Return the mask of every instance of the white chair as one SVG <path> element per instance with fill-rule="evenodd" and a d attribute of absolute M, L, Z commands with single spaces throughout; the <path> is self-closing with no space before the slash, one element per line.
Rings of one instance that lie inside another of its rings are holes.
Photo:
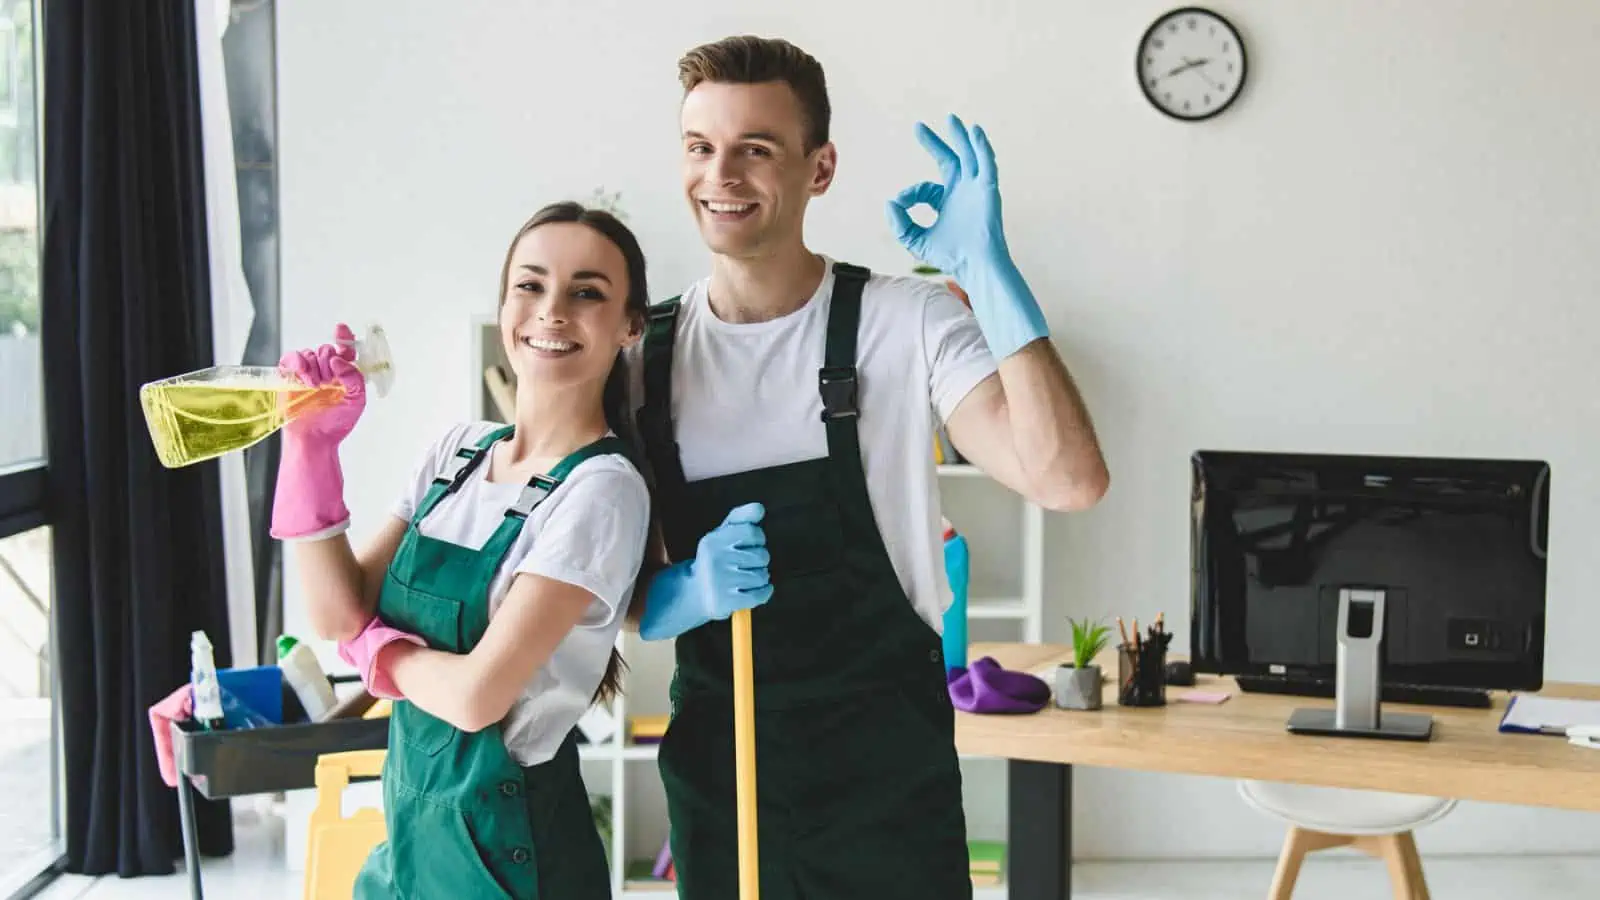
<path fill-rule="evenodd" d="M 1308 853 L 1346 845 L 1386 861 L 1396 900 L 1430 900 L 1412 831 L 1440 819 L 1454 808 L 1456 800 L 1396 793 L 1332 788 L 1254 780 L 1239 780 L 1238 790 L 1249 805 L 1289 825 L 1269 895 L 1269 900 L 1290 900 L 1304 858 Z"/>

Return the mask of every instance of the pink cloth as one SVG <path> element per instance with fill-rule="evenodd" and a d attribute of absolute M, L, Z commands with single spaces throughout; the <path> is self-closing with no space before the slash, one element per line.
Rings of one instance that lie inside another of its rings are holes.
<path fill-rule="evenodd" d="M 387 626 L 375 616 L 354 639 L 338 643 L 338 654 L 342 660 L 356 668 L 360 674 L 363 685 L 371 695 L 382 699 L 399 700 L 404 698 L 389 676 L 377 664 L 378 656 L 383 648 L 396 641 L 405 640 L 425 648 L 426 644 L 421 638 Z"/>
<path fill-rule="evenodd" d="M 158 765 L 163 781 L 170 787 L 178 786 L 178 776 L 171 736 L 171 726 L 172 722 L 188 720 L 192 715 L 192 693 L 190 685 L 186 683 L 149 709 L 148 713 L 158 760 Z"/>
<path fill-rule="evenodd" d="M 365 407 L 365 379 L 355 364 L 354 333 L 342 322 L 335 329 L 335 343 L 285 354 L 280 361 L 279 368 L 311 388 L 335 383 L 344 387 L 344 398 L 333 407 L 288 422 L 283 429 L 282 452 L 275 493 L 271 533 L 277 540 L 314 537 L 328 532 L 335 533 L 349 522 L 349 513 L 343 498 L 344 483 L 338 452 L 339 443 L 353 430 Z"/>

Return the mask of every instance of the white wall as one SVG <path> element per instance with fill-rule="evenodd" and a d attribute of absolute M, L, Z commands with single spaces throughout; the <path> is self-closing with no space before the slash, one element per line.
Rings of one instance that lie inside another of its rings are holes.
<path fill-rule="evenodd" d="M 496 272 L 508 236 L 535 206 L 603 186 L 619 190 L 651 260 L 655 293 L 663 298 L 704 272 L 707 260 L 678 192 L 675 60 L 690 45 L 742 30 L 786 36 L 819 55 L 830 75 L 842 168 L 833 191 L 813 208 L 808 235 L 814 247 L 877 268 L 905 272 L 911 263 L 883 225 L 883 200 L 935 171 L 912 137 L 913 122 L 955 110 L 987 127 L 997 149 L 1011 243 L 1093 408 L 1113 472 L 1113 491 L 1095 512 L 1051 518 L 1048 639 L 1063 639 L 1066 614 L 1182 612 L 1187 600 L 1187 456 L 1196 446 L 1541 457 L 1553 465 L 1548 677 L 1600 680 L 1591 649 L 1600 614 L 1591 594 L 1600 579 L 1600 464 L 1592 356 L 1600 293 L 1600 170 L 1592 69 L 1600 6 L 1558 1 L 1401 3 L 1359 0 L 1219 4 L 1242 27 L 1252 58 L 1245 98 L 1223 118 L 1200 126 L 1173 123 L 1145 104 L 1134 81 L 1133 46 L 1166 2 L 1001 2 L 986 19 L 966 0 L 652 3 L 392 2 L 280 5 L 284 336 L 293 345 L 322 340 L 337 320 L 384 322 L 400 362 L 395 394 L 373 404 L 344 454 L 357 534 L 380 519 L 426 440 L 473 409 L 470 318 L 493 310 Z M 1242 808 L 1227 781 L 1079 770 L 1075 837 L 1082 856 L 1274 854 L 1281 831 Z M 1600 816 L 1470 804 L 1418 837 L 1424 852 L 1600 851 Z M 288 622 L 302 624 L 291 571 Z"/>

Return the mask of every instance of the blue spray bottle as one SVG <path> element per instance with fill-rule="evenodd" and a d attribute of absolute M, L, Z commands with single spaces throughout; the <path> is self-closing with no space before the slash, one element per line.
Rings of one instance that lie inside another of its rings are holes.
<path fill-rule="evenodd" d="M 944 519 L 944 557 L 947 576 L 953 594 L 952 603 L 943 618 L 943 652 L 946 670 L 967 666 L 968 634 L 968 589 L 970 565 L 969 549 L 965 538 L 957 532 L 951 523 Z"/>

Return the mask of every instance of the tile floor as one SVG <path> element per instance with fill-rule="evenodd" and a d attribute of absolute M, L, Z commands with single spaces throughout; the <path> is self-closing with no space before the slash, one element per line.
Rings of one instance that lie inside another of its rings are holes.
<path fill-rule="evenodd" d="M 1236 900 L 1265 897 L 1273 866 L 1263 861 L 1235 862 L 1080 863 L 1074 870 L 1074 900 Z M 1479 859 L 1444 857 L 1425 860 L 1431 895 L 1439 900 L 1499 900 L 1506 897 L 1527 897 L 1542 900 L 1589 900 L 1600 895 L 1600 857 L 1538 857 Z M 263 824 L 241 824 L 237 834 L 237 851 L 231 858 L 206 861 L 203 872 L 206 897 L 230 900 L 300 900 L 299 877 L 282 866 L 282 824 L 270 818 Z M 1303 870 L 1294 900 L 1375 900 L 1392 896 L 1382 864 L 1369 860 L 1347 857 L 1311 860 Z M 187 879 L 181 874 L 169 877 L 130 879 L 63 876 L 41 895 L 42 900 L 180 900 L 187 897 Z"/>

